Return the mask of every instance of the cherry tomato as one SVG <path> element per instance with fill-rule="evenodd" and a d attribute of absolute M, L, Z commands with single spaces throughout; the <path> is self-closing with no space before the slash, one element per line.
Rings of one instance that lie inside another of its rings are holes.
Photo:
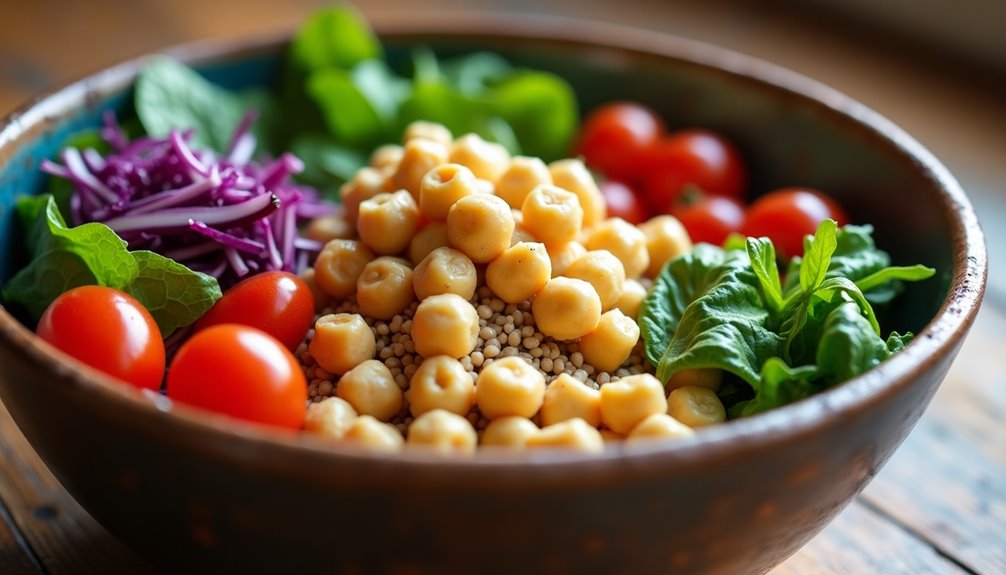
<path fill-rule="evenodd" d="M 742 233 L 748 236 L 767 237 L 773 241 L 777 254 L 786 259 L 803 254 L 803 240 L 806 235 L 813 235 L 821 221 L 827 218 L 835 220 L 839 226 L 845 225 L 849 220 L 843 209 L 834 201 L 815 190 L 803 188 L 784 188 L 769 193 L 753 202 L 748 209 Z"/>
<path fill-rule="evenodd" d="M 44 312 L 35 331 L 43 339 L 62 351 L 95 368 L 139 388 L 158 389 L 164 377 L 165 349 L 160 331 L 150 314 L 137 300 L 125 293 L 104 286 L 81 286 L 70 290 L 57 297 Z"/>
<path fill-rule="evenodd" d="M 600 188 L 606 204 L 608 217 L 618 217 L 632 224 L 638 224 L 648 220 L 648 214 L 642 202 L 629 186 L 616 180 L 607 180 L 601 183 Z"/>
<path fill-rule="evenodd" d="M 238 323 L 258 328 L 278 339 L 290 350 L 295 350 L 304 339 L 314 320 L 314 299 L 310 288 L 297 276 L 288 272 L 270 271 L 260 273 L 243 280 L 229 289 L 195 324 L 195 330 L 199 331 L 208 327 L 224 323 Z"/>
<path fill-rule="evenodd" d="M 731 233 L 740 232 L 745 219 L 744 208 L 740 202 L 732 198 L 717 196 L 702 195 L 690 202 L 679 203 L 672 212 L 679 220 L 688 232 L 693 243 L 704 242 L 720 246 Z"/>
<path fill-rule="evenodd" d="M 306 412 L 307 384 L 303 371 L 292 354 L 279 340 L 256 328 L 238 324 L 219 324 L 197 332 L 180 347 L 170 366 L 167 377 L 167 395 L 174 400 L 250 421 L 297 429 L 302 426 Z"/>
<path fill-rule="evenodd" d="M 686 130 L 669 135 L 650 150 L 644 185 L 645 197 L 652 211 L 662 213 L 668 211 L 689 187 L 695 187 L 705 194 L 731 197 L 742 201 L 746 194 L 746 168 L 738 151 L 724 138 L 707 130 Z"/>
<path fill-rule="evenodd" d="M 576 153 L 583 156 L 588 166 L 616 179 L 628 181 L 639 177 L 646 160 L 646 151 L 660 138 L 664 131 L 663 121 L 650 109 L 640 104 L 628 102 L 618 102 L 605 105 L 593 111 L 583 123 L 576 146 Z"/>

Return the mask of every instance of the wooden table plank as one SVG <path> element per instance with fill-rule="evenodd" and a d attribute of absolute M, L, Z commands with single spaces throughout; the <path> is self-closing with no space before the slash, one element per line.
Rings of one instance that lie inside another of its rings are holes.
<path fill-rule="evenodd" d="M 28 545 L 23 535 L 17 527 L 4 502 L 0 499 L 0 573 L 44 573 L 40 564 Z"/>

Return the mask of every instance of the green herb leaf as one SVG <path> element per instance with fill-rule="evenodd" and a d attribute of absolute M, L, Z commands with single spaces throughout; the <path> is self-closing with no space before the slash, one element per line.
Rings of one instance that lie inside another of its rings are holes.
<path fill-rule="evenodd" d="M 367 164 L 367 156 L 353 149 L 336 144 L 330 136 L 318 134 L 304 134 L 293 141 L 289 150 L 304 162 L 305 170 L 297 176 L 299 180 L 317 187 L 325 187 L 331 185 L 334 181 L 338 183 L 350 180 L 357 171 Z M 339 199 L 329 193 L 330 198 L 334 200 Z"/>
<path fill-rule="evenodd" d="M 919 281 L 932 277 L 935 273 L 935 269 L 922 265 L 917 265 L 913 266 L 895 266 L 884 268 L 870 275 L 855 282 L 856 284 L 864 293 L 877 288 L 890 282 L 902 280 L 909 281 Z"/>
<path fill-rule="evenodd" d="M 380 58 L 382 53 L 381 46 L 377 38 L 362 15 L 347 3 L 315 11 L 299 30 L 292 41 L 289 54 L 291 63 L 306 73 L 330 67 L 339 68 L 347 70 L 366 60 Z"/>
<path fill-rule="evenodd" d="M 492 89 L 490 96 L 495 114 L 507 122 L 513 129 L 523 149 L 523 153 L 549 161 L 564 157 L 568 154 L 570 142 L 578 126 L 578 108 L 574 93 L 568 82 L 556 75 L 543 72 L 524 72 L 511 75 L 502 80 Z"/>
<path fill-rule="evenodd" d="M 330 132 L 336 140 L 346 145 L 356 147 L 367 147 L 384 140 L 385 125 L 378 111 L 364 93 L 355 84 L 350 71 L 336 68 L 327 68 L 312 73 L 307 80 L 307 92 L 320 109 Z"/>
<path fill-rule="evenodd" d="M 472 54 L 445 61 L 441 64 L 442 73 L 461 93 L 470 96 L 479 96 L 496 83 L 502 80 L 512 72 L 512 67 L 505 59 L 493 52 L 477 52 Z"/>
<path fill-rule="evenodd" d="M 887 345 L 877 334 L 868 319 L 864 317 L 856 303 L 850 302 L 838 306 L 829 313 L 825 321 L 817 351 L 816 361 L 826 384 L 831 385 L 850 379 L 874 367 L 891 355 Z"/>
<path fill-rule="evenodd" d="M 819 371 L 816 365 L 806 365 L 795 367 L 791 367 L 783 360 L 777 357 L 770 357 L 762 367 L 759 380 L 759 385 L 754 398 L 736 404 L 731 410 L 731 415 L 736 417 L 748 416 L 788 404 L 811 395 L 822 389 L 820 385 L 814 383 Z"/>
<path fill-rule="evenodd" d="M 165 338 L 179 328 L 188 326 L 210 309 L 222 294 L 216 279 L 203 273 L 193 271 L 187 267 L 172 260 L 150 251 L 140 250 L 131 253 L 138 267 L 138 273 L 132 281 L 123 287 L 125 291 L 137 299 L 151 314 Z"/>
<path fill-rule="evenodd" d="M 781 311 L 783 307 L 783 301 L 775 251 L 772 242 L 766 238 L 752 238 L 747 239 L 746 246 L 752 269 L 758 278 L 770 309 L 777 311 Z"/>
<path fill-rule="evenodd" d="M 831 257 L 837 247 L 837 241 L 835 232 L 837 224 L 834 220 L 826 219 L 820 223 L 814 236 L 804 242 L 806 247 L 799 276 L 801 289 L 806 294 L 813 292 L 823 281 L 829 269 Z"/>

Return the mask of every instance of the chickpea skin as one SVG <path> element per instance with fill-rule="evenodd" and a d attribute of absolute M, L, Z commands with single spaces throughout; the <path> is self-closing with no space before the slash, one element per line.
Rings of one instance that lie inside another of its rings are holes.
<path fill-rule="evenodd" d="M 445 455 L 457 454 L 462 455 L 470 455 L 475 452 L 477 445 L 477 433 L 468 420 L 463 416 L 440 409 L 436 409 L 425 413 L 414 420 L 408 428 L 407 444 L 411 446 L 423 446 Z"/>
<path fill-rule="evenodd" d="M 433 221 L 445 221 L 451 206 L 463 197 L 474 193 L 477 185 L 475 177 L 470 169 L 460 164 L 447 163 L 433 168 L 423 177 L 420 188 L 419 201 L 420 210 L 424 216 Z"/>
<path fill-rule="evenodd" d="M 620 310 L 627 316 L 634 319 L 637 317 L 639 308 L 647 293 L 646 289 L 638 280 L 632 279 L 627 279 L 624 285 L 622 293 L 616 302 L 615 307 Z"/>
<path fill-rule="evenodd" d="M 472 171 L 477 178 L 495 183 L 510 163 L 510 155 L 506 148 L 500 144 L 493 142 L 488 142 L 475 133 L 470 133 L 457 138 L 454 142 L 449 155 L 449 161 L 466 166 Z"/>
<path fill-rule="evenodd" d="M 544 244 L 521 242 L 509 248 L 489 264 L 486 270 L 486 283 L 495 294 L 508 303 L 518 303 L 526 300 L 542 289 L 551 276 L 551 263 Z"/>
<path fill-rule="evenodd" d="M 357 222 L 357 229 L 361 239 L 365 244 L 379 254 L 396 254 L 402 252 L 408 246 L 418 227 L 420 218 L 419 209 L 412 195 L 403 189 L 397 192 L 379 194 L 361 203 Z"/>
<path fill-rule="evenodd" d="M 621 261 L 627 278 L 638 278 L 646 271 L 650 261 L 646 238 L 644 234 L 640 229 L 620 218 L 611 218 L 601 223 L 589 231 L 584 245 L 589 250 L 606 250 L 610 252 Z"/>
<path fill-rule="evenodd" d="M 484 194 L 473 194 L 460 199 L 451 207 L 447 217 L 447 226 L 449 245 L 463 252 L 475 263 L 488 263 L 500 255 L 509 245 L 515 225 L 513 215 L 508 205 L 501 199 L 495 196 Z"/>
<path fill-rule="evenodd" d="M 607 250 L 590 250 L 567 267 L 563 275 L 572 278 L 580 279 L 591 284 L 600 298 L 602 312 L 614 307 L 623 290 L 626 277 L 626 273 L 620 260 Z"/>
<path fill-rule="evenodd" d="M 409 389 L 405 393 L 412 415 L 417 417 L 435 409 L 441 409 L 460 415 L 466 415 L 475 401 L 475 388 L 473 380 L 459 361 L 448 356 L 434 356 L 424 359 L 412 377 Z"/>
<path fill-rule="evenodd" d="M 575 278 L 558 277 L 550 280 L 539 292 L 532 303 L 532 312 L 539 329 L 543 334 L 562 340 L 572 340 L 583 336 L 595 329 L 600 319 L 601 311 L 601 302 L 596 290 L 587 282 Z"/>
<path fill-rule="evenodd" d="M 364 267 L 357 284 L 357 302 L 361 312 L 365 315 L 379 319 L 388 320 L 400 313 L 415 300 L 413 285 L 413 269 L 397 258 L 384 256 L 373 260 Z"/>
<path fill-rule="evenodd" d="M 329 296 L 338 301 L 344 299 L 354 292 L 357 286 L 358 279 L 364 268 L 375 256 L 371 250 L 360 242 L 352 240 L 332 240 L 326 244 L 315 260 L 315 281 L 320 289 Z"/>
<path fill-rule="evenodd" d="M 458 295 L 466 300 L 470 300 L 474 295 L 478 280 L 476 267 L 464 253 L 448 247 L 439 247 L 430 252 L 415 268 L 413 276 L 413 286 L 417 297 L 422 300 L 434 295 L 450 293 Z"/>
<path fill-rule="evenodd" d="M 552 246 L 548 248 L 552 267 L 552 277 L 562 276 L 571 264 L 587 252 L 586 248 L 580 243 L 576 241 L 571 241 L 557 246 Z"/>
<path fill-rule="evenodd" d="M 389 369 L 383 362 L 373 359 L 368 359 L 347 372 L 339 380 L 336 389 L 337 396 L 349 402 L 359 414 L 371 416 L 381 421 L 387 421 L 401 410 L 403 402 L 402 393 Z"/>
<path fill-rule="evenodd" d="M 343 399 L 336 397 L 328 397 L 320 402 L 309 404 L 305 418 L 304 430 L 311 433 L 334 439 L 341 439 L 358 416 L 353 406 Z"/>
<path fill-rule="evenodd" d="M 425 121 L 420 120 L 410 123 L 406 128 L 403 135 L 403 142 L 408 142 L 415 139 L 423 139 L 432 140 L 446 146 L 451 146 L 454 139 L 452 134 L 446 126 L 435 122 Z"/>
<path fill-rule="evenodd" d="M 369 451 L 388 453 L 393 453 L 401 451 L 404 445 L 404 439 L 398 429 L 369 415 L 363 415 L 356 419 L 346 431 L 342 438 L 344 442 L 358 445 Z"/>
<path fill-rule="evenodd" d="M 358 170 L 351 179 L 340 188 L 340 201 L 343 207 L 345 219 L 354 230 L 356 227 L 360 204 L 364 201 L 370 199 L 378 194 L 389 191 L 385 186 L 387 176 L 377 168 L 365 167 Z"/>
<path fill-rule="evenodd" d="M 561 245 L 575 240 L 581 231 L 583 222 L 583 210 L 575 194 L 556 186 L 545 184 L 535 188 L 526 196 L 521 208 L 523 219 L 522 226 L 546 245 Z"/>
<path fill-rule="evenodd" d="M 692 250 L 692 242 L 686 230 L 677 218 L 669 215 L 662 215 L 651 219 L 638 227 L 644 235 L 650 260 L 645 272 L 647 277 L 657 277 L 666 262 Z"/>
<path fill-rule="evenodd" d="M 369 159 L 369 163 L 370 167 L 383 171 L 396 169 L 404 154 L 404 148 L 396 144 L 386 144 L 380 146 L 374 150 Z"/>
<path fill-rule="evenodd" d="M 520 209 L 527 195 L 536 187 L 543 184 L 552 184 L 552 178 L 547 166 L 541 159 L 534 157 L 517 156 L 512 159 L 510 164 L 500 176 L 496 183 L 496 194 L 507 202 L 512 208 Z"/>
<path fill-rule="evenodd" d="M 616 381 L 600 386 L 602 422 L 609 428 L 617 433 L 626 434 L 647 417 L 655 413 L 666 413 L 668 403 L 664 393 L 663 385 L 651 374 L 629 375 Z"/>
<path fill-rule="evenodd" d="M 546 388 L 544 375 L 520 357 L 512 356 L 496 360 L 488 366 L 483 368 L 477 379 L 475 389 L 476 403 L 484 416 L 491 420 L 501 417 L 514 415 L 530 418 L 539 410 L 542 404 Z"/>
<path fill-rule="evenodd" d="M 593 177 L 582 161 L 578 159 L 564 159 L 550 163 L 549 168 L 554 185 L 569 191 L 576 195 L 583 210 L 583 228 L 590 228 L 604 220 L 606 216 L 606 205 L 603 197 Z"/>
<path fill-rule="evenodd" d="M 667 383 L 667 389 L 675 389 L 688 386 L 693 387 L 703 387 L 715 391 L 719 389 L 722 380 L 723 374 L 722 370 L 714 368 L 699 368 L 695 369 L 687 369 L 676 372 L 670 378 Z"/>
<path fill-rule="evenodd" d="M 355 224 L 351 224 L 345 219 L 344 214 L 336 213 L 315 218 L 310 221 L 304 232 L 304 236 L 324 244 L 334 239 L 351 239 L 355 233 Z"/>
<path fill-rule="evenodd" d="M 341 313 L 325 315 L 318 319 L 315 325 L 315 334 L 309 345 L 309 351 L 319 365 L 328 372 L 342 375 L 367 360 L 372 359 L 376 352 L 376 340 L 373 332 L 360 315 Z"/>
<path fill-rule="evenodd" d="M 480 327 L 476 310 L 467 300 L 455 294 L 448 293 L 427 297 L 420 303 L 413 318 L 412 337 L 417 352 L 424 357 L 432 357 L 438 355 L 446 355 L 456 359 L 469 354 L 475 348 Z"/>
<path fill-rule="evenodd" d="M 447 162 L 448 154 L 448 144 L 425 137 L 413 137 L 405 140 L 403 155 L 395 171 L 391 176 L 391 182 L 396 189 L 403 189 L 408 191 L 414 199 L 418 199 L 422 179 L 430 170 L 439 165 Z"/>
<path fill-rule="evenodd" d="M 702 387 L 686 386 L 673 390 L 667 398 L 667 413 L 682 423 L 693 428 L 702 427 L 724 422 L 726 418 L 725 409 L 720 399 L 712 389 Z"/>
<path fill-rule="evenodd" d="M 647 417 L 630 431 L 626 439 L 628 444 L 637 444 L 647 440 L 662 439 L 674 439 L 694 436 L 694 430 L 667 414 L 661 413 L 655 413 Z"/>
<path fill-rule="evenodd" d="M 445 222 L 430 222 L 413 236 L 409 246 L 409 259 L 415 267 L 428 255 L 436 248 L 448 246 L 447 228 Z"/>
<path fill-rule="evenodd" d="M 488 424 L 482 434 L 481 443 L 484 446 L 515 448 L 521 448 L 525 446 L 529 438 L 538 433 L 539 429 L 530 419 L 519 416 L 505 416 L 493 420 Z"/>
<path fill-rule="evenodd" d="M 596 428 L 601 423 L 600 392 L 587 385 L 566 373 L 562 373 L 547 387 L 540 413 L 542 425 L 550 425 L 563 421 L 575 418 L 580 418 Z"/>
<path fill-rule="evenodd" d="M 596 329 L 579 339 L 579 348 L 585 359 L 599 371 L 612 372 L 625 362 L 628 358 L 640 337 L 640 330 L 637 322 L 616 308 L 602 314 Z"/>
<path fill-rule="evenodd" d="M 604 439 L 599 431 L 584 420 L 577 418 L 573 418 L 544 427 L 536 434 L 529 437 L 526 442 L 527 448 L 569 448 L 588 453 L 601 453 L 604 449 Z"/>

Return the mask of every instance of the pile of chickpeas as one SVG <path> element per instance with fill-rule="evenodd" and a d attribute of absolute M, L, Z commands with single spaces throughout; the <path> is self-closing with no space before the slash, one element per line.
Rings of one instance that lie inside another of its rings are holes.
<path fill-rule="evenodd" d="M 636 314 L 650 281 L 668 260 L 692 249 L 687 233 L 673 216 L 659 216 L 637 227 L 617 218 L 607 219 L 604 200 L 591 174 L 579 159 L 565 159 L 548 164 L 537 158 L 510 155 L 504 147 L 471 134 L 456 138 L 442 125 L 418 121 L 407 128 L 402 145 L 382 146 L 342 190 L 343 213 L 313 221 L 306 234 L 325 243 L 313 267 L 302 274 L 319 303 L 316 323 L 298 352 L 311 386 L 305 431 L 383 452 L 418 447 L 444 453 L 473 453 L 479 445 L 506 448 L 564 447 L 598 453 L 607 443 L 690 436 L 694 428 L 723 421 L 726 413 L 715 393 L 719 372 L 699 370 L 680 374 L 666 387 L 653 376 L 643 356 Z"/>

